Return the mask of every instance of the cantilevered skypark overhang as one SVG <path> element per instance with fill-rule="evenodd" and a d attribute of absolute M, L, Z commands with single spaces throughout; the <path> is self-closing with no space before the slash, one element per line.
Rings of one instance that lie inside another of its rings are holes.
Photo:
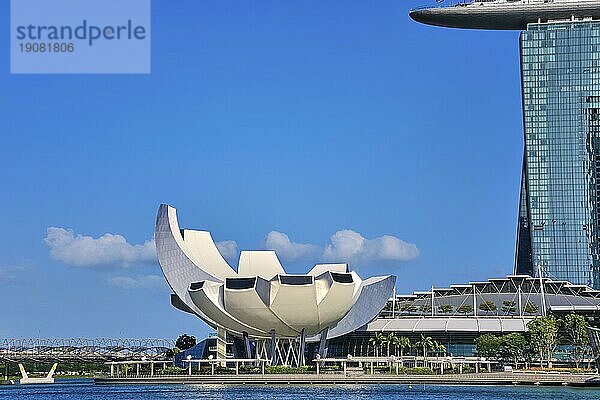
<path fill-rule="evenodd" d="M 600 19 L 600 0 L 502 0 L 484 1 L 476 0 L 444 5 L 437 7 L 412 9 L 409 14 L 412 19 L 418 22 L 426 24 L 445 27 L 475 29 L 504 30 L 521 30 L 526 29 L 528 23 L 545 22 L 558 20 L 581 19 Z"/>

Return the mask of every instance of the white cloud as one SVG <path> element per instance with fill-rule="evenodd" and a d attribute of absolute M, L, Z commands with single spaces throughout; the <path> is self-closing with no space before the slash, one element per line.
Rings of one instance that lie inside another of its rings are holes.
<path fill-rule="evenodd" d="M 166 284 L 162 276 L 156 275 L 147 275 L 143 276 L 136 277 L 122 276 L 116 276 L 108 278 L 108 283 L 112 286 L 117 287 L 123 289 L 153 289 L 162 287 Z"/>
<path fill-rule="evenodd" d="M 342 230 L 338 231 L 330 237 L 330 243 L 324 248 L 323 257 L 326 259 L 336 259 L 340 261 L 347 261 L 356 259 L 364 250 L 364 247 L 366 240 L 363 236 L 356 232 L 351 230 Z"/>
<path fill-rule="evenodd" d="M 317 245 L 292 242 L 286 234 L 276 231 L 270 231 L 265 238 L 265 247 L 270 250 L 274 250 L 281 259 L 289 261 L 294 261 L 309 258 L 317 255 L 320 251 Z"/>
<path fill-rule="evenodd" d="M 385 260 L 400 261 L 408 261 L 415 258 L 420 254 L 416 244 L 408 243 L 394 236 L 386 235 L 371 239 L 366 239 L 359 233 L 352 230 L 340 230 L 331 236 L 330 243 L 325 248 L 323 254 L 323 259 L 347 262 L 359 262 L 368 263 Z"/>
<path fill-rule="evenodd" d="M 370 239 L 365 238 L 360 233 L 346 229 L 338 231 L 332 235 L 328 244 L 320 246 L 314 244 L 293 242 L 285 233 L 274 231 L 268 233 L 264 242 L 266 249 L 275 250 L 281 259 L 290 262 L 301 260 L 316 259 L 327 261 L 368 264 L 379 261 L 408 261 L 417 257 L 419 253 L 417 246 L 390 235 L 386 235 Z M 49 227 L 44 242 L 50 247 L 50 257 L 71 266 L 82 267 L 121 266 L 126 267 L 142 263 L 151 263 L 156 261 L 156 251 L 154 241 L 149 239 L 142 244 L 131 244 L 121 235 L 108 233 L 96 238 L 75 233 L 73 230 L 57 227 Z M 143 279 L 121 276 L 110 278 L 110 283 L 116 286 L 129 288 L 144 287 L 157 275 L 149 275 Z M 228 240 L 215 243 L 224 258 L 231 260 L 238 256 L 238 246 L 235 241 Z M 15 270 L 0 267 L 0 281 L 5 282 L 15 277 Z"/>
<path fill-rule="evenodd" d="M 130 244 L 122 235 L 107 233 L 97 238 L 76 234 L 73 230 L 56 227 L 49 227 L 44 242 L 50 247 L 50 256 L 54 259 L 72 266 L 83 267 L 111 266 L 130 266 L 134 264 L 154 262 L 156 258 L 156 251 L 154 241 L 149 239 L 142 244 Z"/>
<path fill-rule="evenodd" d="M 360 233 L 347 229 L 338 231 L 332 235 L 328 244 L 322 247 L 313 244 L 292 242 L 285 233 L 273 231 L 268 234 L 265 240 L 265 245 L 267 249 L 275 250 L 282 260 L 293 261 L 312 258 L 335 262 L 345 262 L 367 264 L 379 261 L 409 261 L 419 256 L 419 251 L 416 245 L 402 240 L 394 236 L 386 235 L 370 239 L 363 237 Z"/>
<path fill-rule="evenodd" d="M 231 240 L 227 240 L 225 241 L 217 242 L 216 245 L 219 251 L 224 258 L 229 260 L 234 259 L 237 257 L 238 251 L 238 246 L 236 242 Z"/>

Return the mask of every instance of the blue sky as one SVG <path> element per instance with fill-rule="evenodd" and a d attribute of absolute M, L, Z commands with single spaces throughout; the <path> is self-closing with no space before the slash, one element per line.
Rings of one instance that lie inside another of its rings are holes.
<path fill-rule="evenodd" d="M 10 75 L 8 1 L 0 9 L 0 107 L 0 221 L 0 336 L 85 336 L 174 337 L 183 332 L 204 336 L 210 329 L 200 321 L 169 306 L 168 289 L 144 242 L 152 239 L 156 210 L 162 201 L 177 207 L 183 227 L 211 230 L 216 241 L 235 240 L 238 249 L 265 249 L 265 239 L 271 231 L 284 232 L 292 242 L 314 244 L 312 254 L 289 255 L 286 265 L 293 273 L 309 269 L 325 250 L 335 232 L 350 230 L 371 241 L 388 234 L 399 247 L 415 245 L 419 252 L 406 255 L 364 254 L 348 259 L 361 275 L 396 273 L 400 293 L 498 276 L 512 272 L 522 148 L 522 125 L 517 32 L 450 30 L 419 25 L 408 18 L 408 9 L 425 3 L 417 1 L 242 1 L 154 0 L 152 14 L 152 73 L 148 75 Z"/>

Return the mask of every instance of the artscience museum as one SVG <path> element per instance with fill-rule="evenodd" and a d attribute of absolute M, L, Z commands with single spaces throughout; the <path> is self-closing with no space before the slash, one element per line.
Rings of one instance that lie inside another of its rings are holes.
<path fill-rule="evenodd" d="M 345 264 L 319 264 L 303 275 L 287 274 L 274 251 L 241 251 L 236 272 L 222 257 L 209 232 L 180 228 L 175 208 L 161 204 L 157 218 L 155 236 L 158 258 L 166 279 L 173 292 L 172 303 L 175 307 L 196 315 L 218 331 L 217 356 L 225 358 L 227 354 L 227 344 L 232 338 L 243 341 L 243 354 L 247 357 L 253 352 L 264 352 L 267 357 L 275 343 L 285 347 L 284 353 L 293 347 L 297 353 L 303 355 L 306 343 L 321 343 L 320 351 L 324 352 L 327 341 L 355 331 L 377 317 L 393 294 L 395 285 L 395 276 L 372 277 L 363 280 Z"/>

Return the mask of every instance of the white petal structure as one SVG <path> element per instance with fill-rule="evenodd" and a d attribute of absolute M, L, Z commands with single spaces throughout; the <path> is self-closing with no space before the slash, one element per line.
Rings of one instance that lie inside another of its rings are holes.
<path fill-rule="evenodd" d="M 331 272 L 346 273 L 348 270 L 348 264 L 316 264 L 308 273 L 309 275 L 318 276 L 325 272 Z"/>
<path fill-rule="evenodd" d="M 267 251 L 243 251 L 241 252 L 238 264 L 238 275 L 242 277 L 250 277 L 257 276 L 269 280 L 275 276 L 281 274 L 286 274 L 275 252 L 270 250 Z"/>
<path fill-rule="evenodd" d="M 355 272 L 349 272 L 347 264 L 317 264 L 307 275 L 291 275 L 286 273 L 274 251 L 241 251 L 237 273 L 220 254 L 209 232 L 183 229 L 179 227 L 175 208 L 162 204 L 159 209 L 156 224 L 155 237 L 158 259 L 166 279 L 173 292 L 172 301 L 177 308 L 192 312 L 214 327 L 220 327 L 234 334 L 245 334 L 257 338 L 268 338 L 274 330 L 278 337 L 298 337 L 303 331 L 310 336 L 326 331 L 328 339 L 346 334 L 363 326 L 375 318 L 392 295 L 395 284 L 395 276 L 375 277 L 363 281 Z"/>
<path fill-rule="evenodd" d="M 228 279 L 225 286 L 225 310 L 240 320 L 249 321 L 252 325 L 264 331 L 269 332 L 273 329 L 282 336 L 297 336 L 298 332 L 287 325 L 276 316 L 270 309 L 270 282 L 259 277 L 253 277 L 251 278 L 238 278 Z"/>

